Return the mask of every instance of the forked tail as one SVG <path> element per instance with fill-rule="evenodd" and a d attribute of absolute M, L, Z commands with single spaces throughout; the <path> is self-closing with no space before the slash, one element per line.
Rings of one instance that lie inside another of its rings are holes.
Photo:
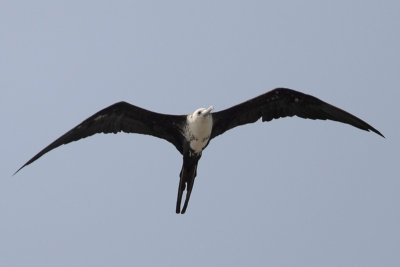
<path fill-rule="evenodd" d="M 180 174 L 180 180 L 178 190 L 178 194 L 176 208 L 176 213 L 180 214 L 178 213 L 184 214 L 187 208 L 190 198 L 195 178 L 197 174 L 197 167 L 198 161 L 200 158 L 200 156 L 196 156 L 192 157 L 188 156 L 184 156 L 183 161 L 183 165 Z M 181 209 L 182 196 L 185 189 L 187 190 L 186 197 L 182 210 Z"/>

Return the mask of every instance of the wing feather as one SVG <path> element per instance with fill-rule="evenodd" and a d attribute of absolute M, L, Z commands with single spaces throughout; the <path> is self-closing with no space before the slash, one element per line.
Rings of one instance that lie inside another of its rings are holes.
<path fill-rule="evenodd" d="M 234 127 L 255 122 L 261 118 L 263 122 L 285 117 L 297 116 L 306 119 L 331 120 L 348 124 L 363 130 L 372 131 L 383 137 L 384 137 L 380 132 L 364 121 L 349 113 L 341 109 L 327 103 L 315 97 L 293 90 L 285 88 L 278 88 L 264 94 L 232 107 L 218 112 L 212 113 L 214 123 L 211 138 L 215 137 Z"/>
<path fill-rule="evenodd" d="M 113 133 L 115 134 L 119 132 L 145 134 L 165 139 L 171 143 L 183 154 L 183 145 L 181 129 L 186 119 L 186 115 L 170 115 L 157 113 L 143 109 L 125 102 L 118 102 L 96 113 L 57 139 L 34 156 L 14 173 L 15 174 L 23 168 L 36 160 L 46 153 L 62 145 L 99 133 Z"/>

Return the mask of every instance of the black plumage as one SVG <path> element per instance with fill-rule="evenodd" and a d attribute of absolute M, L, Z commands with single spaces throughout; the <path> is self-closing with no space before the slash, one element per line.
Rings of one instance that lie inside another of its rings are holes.
<path fill-rule="evenodd" d="M 173 144 L 183 156 L 183 163 L 180 178 L 176 208 L 176 213 L 185 213 L 189 201 L 197 171 L 197 167 L 202 151 L 194 151 L 190 144 L 192 138 L 187 134 L 188 128 L 188 115 L 173 115 L 157 113 L 123 102 L 118 102 L 96 113 L 57 139 L 34 156 L 14 173 L 15 174 L 23 168 L 53 149 L 65 144 L 99 133 L 116 133 L 120 132 L 144 134 L 162 138 Z M 285 117 L 297 116 L 308 119 L 331 120 L 345 123 L 366 131 L 371 131 L 383 137 L 381 133 L 366 122 L 347 112 L 310 95 L 284 88 L 278 88 L 259 96 L 219 112 L 209 113 L 210 110 L 204 113 L 204 117 L 211 116 L 212 120 L 212 129 L 202 149 L 206 147 L 211 139 L 237 126 L 255 122 L 261 118 L 263 122 Z M 186 198 L 182 211 L 181 206 L 182 195 L 185 189 L 187 190 Z"/>

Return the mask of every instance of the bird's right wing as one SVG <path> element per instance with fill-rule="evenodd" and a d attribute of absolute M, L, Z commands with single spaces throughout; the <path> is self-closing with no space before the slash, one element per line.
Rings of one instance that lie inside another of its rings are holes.
<path fill-rule="evenodd" d="M 315 97 L 294 90 L 283 88 L 277 88 L 257 97 L 227 109 L 218 112 L 212 113 L 213 119 L 213 128 L 211 138 L 215 137 L 234 127 L 255 122 L 261 118 L 263 122 L 285 117 L 297 116 L 303 118 L 309 119 L 332 120 L 348 124 L 366 131 L 372 131 L 383 137 L 380 132 L 367 123 L 353 115 L 345 111 L 327 103 Z"/>
<path fill-rule="evenodd" d="M 186 115 L 170 115 L 157 113 L 143 109 L 125 102 L 118 102 L 96 113 L 60 137 L 42 150 L 27 162 L 13 174 L 15 174 L 23 168 L 36 160 L 46 153 L 62 145 L 99 133 L 116 133 L 120 132 L 144 134 L 162 138 L 170 142 L 183 154 L 183 145 L 181 129 L 186 119 Z"/>

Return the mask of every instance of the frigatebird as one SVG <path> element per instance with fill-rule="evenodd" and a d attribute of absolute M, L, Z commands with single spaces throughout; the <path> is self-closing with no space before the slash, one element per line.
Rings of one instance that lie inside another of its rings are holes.
<path fill-rule="evenodd" d="M 307 119 L 331 120 L 345 123 L 366 131 L 371 131 L 383 137 L 381 133 L 366 122 L 343 110 L 327 103 L 315 97 L 288 88 L 277 88 L 259 96 L 224 110 L 212 113 L 213 107 L 196 109 L 192 114 L 184 115 L 172 115 L 153 112 L 125 102 L 118 102 L 94 114 L 44 148 L 15 172 L 16 173 L 48 152 L 62 145 L 99 133 L 116 133 L 120 132 L 144 134 L 164 139 L 173 144 L 183 156 L 183 164 L 179 176 L 180 177 L 176 207 L 176 213 L 184 214 L 188 205 L 197 171 L 198 162 L 202 155 L 202 151 L 206 148 L 210 140 L 237 126 L 255 122 L 261 118 L 263 122 L 279 118 L 296 116 Z M 186 188 L 186 199 L 181 210 L 182 195 Z"/>

